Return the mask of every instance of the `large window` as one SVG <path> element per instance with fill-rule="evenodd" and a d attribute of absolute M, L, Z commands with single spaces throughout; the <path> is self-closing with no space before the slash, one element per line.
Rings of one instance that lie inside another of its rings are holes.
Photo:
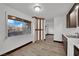
<path fill-rule="evenodd" d="M 31 33 L 31 22 L 20 18 L 14 16 L 8 15 L 8 36 L 11 37 L 9 36 L 14 36 L 18 35 L 27 34 Z"/>

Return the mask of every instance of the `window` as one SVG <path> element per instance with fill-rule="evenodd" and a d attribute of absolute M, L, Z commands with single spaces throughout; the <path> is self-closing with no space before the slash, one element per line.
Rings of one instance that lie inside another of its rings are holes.
<path fill-rule="evenodd" d="M 9 37 L 12 36 L 20 35 L 27 34 L 31 33 L 31 22 L 20 18 L 9 15 L 8 18 L 8 35 Z"/>

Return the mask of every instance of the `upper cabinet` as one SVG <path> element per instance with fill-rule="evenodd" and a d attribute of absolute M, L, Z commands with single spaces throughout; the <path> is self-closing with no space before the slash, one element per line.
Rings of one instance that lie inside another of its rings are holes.
<path fill-rule="evenodd" d="M 78 18 L 79 20 L 78 14 L 79 16 L 79 10 L 78 6 L 79 4 L 77 3 L 75 4 L 74 4 L 72 8 L 70 10 L 67 15 L 67 20 L 66 25 L 67 23 L 67 28 L 77 28 L 75 27 L 79 26 L 79 22 Z"/>

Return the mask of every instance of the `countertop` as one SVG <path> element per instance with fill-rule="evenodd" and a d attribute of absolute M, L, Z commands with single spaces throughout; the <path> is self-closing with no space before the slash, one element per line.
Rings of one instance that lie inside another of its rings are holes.
<path fill-rule="evenodd" d="M 78 48 L 79 48 L 79 38 L 74 38 L 66 36 L 68 35 L 62 34 L 68 39 L 66 40 L 71 40 L 74 45 Z"/>
<path fill-rule="evenodd" d="M 79 38 L 75 38 L 69 37 L 65 34 L 63 34 L 67 39 L 67 55 L 70 56 L 74 56 L 74 47 L 75 45 L 78 49 L 79 47 Z"/>

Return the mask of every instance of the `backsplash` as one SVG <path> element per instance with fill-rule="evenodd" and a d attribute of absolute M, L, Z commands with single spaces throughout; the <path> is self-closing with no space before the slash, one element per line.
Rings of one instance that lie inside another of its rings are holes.
<path fill-rule="evenodd" d="M 72 34 L 79 33 L 79 27 L 75 28 L 65 28 L 64 31 L 65 34 Z"/>

